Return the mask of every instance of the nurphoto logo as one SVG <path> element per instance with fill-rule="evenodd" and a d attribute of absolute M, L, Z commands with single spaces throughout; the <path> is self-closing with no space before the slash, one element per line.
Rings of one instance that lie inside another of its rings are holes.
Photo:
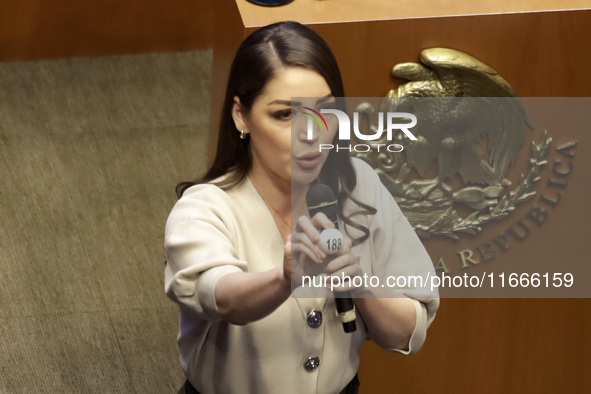
<path fill-rule="evenodd" d="M 378 112 L 378 126 L 374 134 L 364 134 L 359 131 L 359 113 L 354 111 L 353 127 L 353 131 L 357 139 L 363 141 L 375 141 L 381 139 L 385 130 L 387 141 L 392 141 L 395 130 L 400 130 L 411 140 L 415 141 L 418 139 L 408 130 L 417 124 L 417 119 L 415 115 L 403 112 L 386 112 L 386 126 L 384 129 L 384 112 Z M 349 117 L 345 112 L 335 109 L 321 109 L 319 112 L 307 107 L 303 107 L 314 113 L 303 112 L 310 117 L 307 123 L 307 136 L 308 140 L 313 140 L 313 125 L 315 121 L 321 129 L 323 128 L 328 129 L 327 123 L 322 114 L 332 114 L 337 117 L 339 124 L 339 140 L 351 140 L 351 123 Z M 348 147 L 336 146 L 337 151 L 345 149 L 357 152 L 369 152 L 372 148 L 367 144 L 355 144 Z M 371 144 L 371 146 L 379 152 L 381 147 L 386 147 L 387 151 L 392 152 L 401 152 L 403 149 L 402 145 L 395 143 L 393 144 Z M 333 149 L 336 147 L 331 144 L 320 144 L 320 151 Z M 410 119 L 410 123 L 395 123 L 394 119 Z"/>

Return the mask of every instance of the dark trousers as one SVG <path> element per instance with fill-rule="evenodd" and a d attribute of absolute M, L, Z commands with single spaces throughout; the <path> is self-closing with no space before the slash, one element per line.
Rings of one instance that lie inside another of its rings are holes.
<path fill-rule="evenodd" d="M 360 383 L 357 374 L 350 382 L 339 394 L 358 394 L 358 390 Z M 185 383 L 178 393 L 179 394 L 200 394 L 191 384 L 187 379 Z"/>

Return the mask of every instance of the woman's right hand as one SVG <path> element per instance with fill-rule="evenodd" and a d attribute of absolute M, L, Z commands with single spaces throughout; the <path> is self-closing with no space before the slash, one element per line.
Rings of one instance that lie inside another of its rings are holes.
<path fill-rule="evenodd" d="M 334 228 L 334 225 L 323 212 L 319 212 L 312 218 L 305 216 L 300 216 L 290 235 L 288 236 L 284 250 L 284 276 L 286 280 L 290 282 L 293 289 L 301 285 L 303 276 L 308 276 L 312 277 L 324 272 L 327 263 L 326 254 L 319 246 L 320 233 L 323 229 Z"/>

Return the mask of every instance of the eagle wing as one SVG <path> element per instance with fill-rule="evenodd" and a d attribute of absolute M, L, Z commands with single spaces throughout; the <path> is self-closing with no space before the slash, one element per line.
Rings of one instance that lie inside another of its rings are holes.
<path fill-rule="evenodd" d="M 525 125 L 533 129 L 533 124 L 511 86 L 489 66 L 475 58 L 462 52 L 445 48 L 432 48 L 421 51 L 420 59 L 423 64 L 434 71 L 446 97 L 468 97 L 459 104 L 462 108 L 454 112 L 475 117 L 474 130 L 464 130 L 474 134 L 489 138 L 488 149 L 490 153 L 489 161 L 495 174 L 500 178 L 504 176 L 509 166 L 514 164 L 518 153 L 525 143 Z M 471 170 L 466 167 L 463 171 L 467 177 Z"/>

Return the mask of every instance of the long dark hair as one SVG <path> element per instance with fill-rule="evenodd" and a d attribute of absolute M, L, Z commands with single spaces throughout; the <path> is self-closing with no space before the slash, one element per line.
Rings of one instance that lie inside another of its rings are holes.
<path fill-rule="evenodd" d="M 215 183 L 219 188 L 227 189 L 241 182 L 247 175 L 252 165 L 252 156 L 250 146 L 250 136 L 242 140 L 231 115 L 235 96 L 239 98 L 242 109 L 248 116 L 256 99 L 263 91 L 266 85 L 274 76 L 278 66 L 289 67 L 302 67 L 316 71 L 324 78 L 337 102 L 339 109 L 345 111 L 343 82 L 337 62 L 328 44 L 313 30 L 297 22 L 287 21 L 264 26 L 248 36 L 239 47 L 232 64 L 219 125 L 219 133 L 215 158 L 211 166 L 203 177 L 191 182 L 182 182 L 176 186 L 176 196 L 180 199 L 185 190 L 194 185 L 209 182 L 224 175 L 228 175 L 222 180 Z M 331 151 L 319 175 L 319 181 L 328 185 L 333 189 L 339 203 L 339 217 L 348 225 L 358 229 L 365 234 L 361 237 L 353 240 L 354 245 L 362 242 L 369 237 L 369 229 L 354 222 L 343 214 L 344 203 L 348 197 L 364 210 L 352 214 L 376 214 L 376 209 L 355 199 L 350 192 L 356 187 L 357 180 L 347 148 Z M 332 145 L 337 146 L 340 142 L 336 133 Z"/>

